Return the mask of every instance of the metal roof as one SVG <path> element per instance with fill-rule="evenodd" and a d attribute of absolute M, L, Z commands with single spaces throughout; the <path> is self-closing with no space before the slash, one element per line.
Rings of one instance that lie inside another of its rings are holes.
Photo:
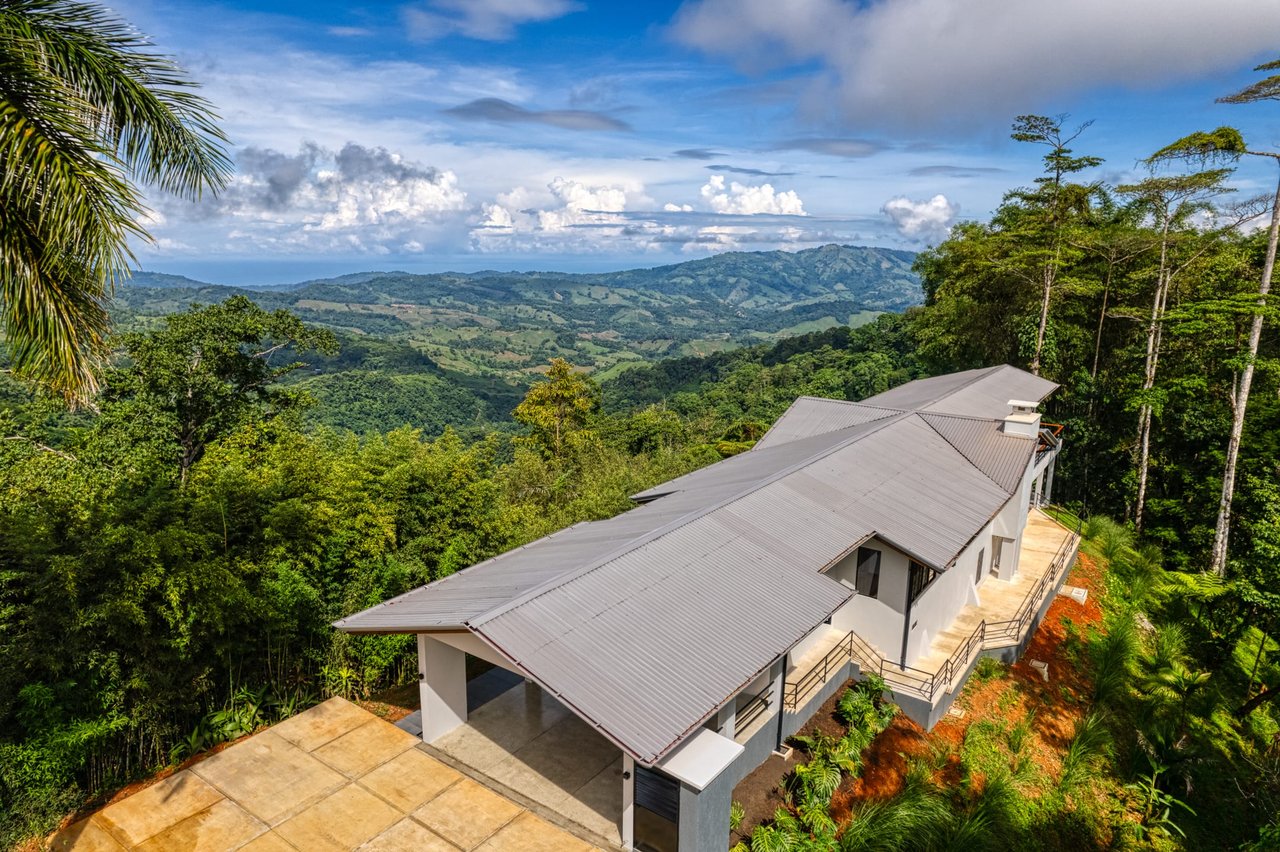
<path fill-rule="evenodd" d="M 820 572 L 872 535 L 943 571 L 1015 491 L 1034 441 L 1002 436 L 996 422 L 847 403 L 801 400 L 787 428 L 790 440 L 761 441 L 757 448 L 636 495 L 647 503 L 609 520 L 576 525 L 338 622 L 343 630 L 363 632 L 414 632 L 443 627 L 466 627 L 488 642 L 610 739 L 643 763 L 653 764 L 677 746 L 723 703 L 849 599 L 853 592 Z M 938 389 L 953 397 L 981 376 L 969 381 Z M 1027 395 L 1027 382 L 1003 395 Z M 801 434 L 816 423 L 818 434 Z"/>
<path fill-rule="evenodd" d="M 863 400 L 863 405 L 1001 419 L 1009 413 L 1009 400 L 1014 399 L 1041 401 L 1059 386 L 1055 383 L 1008 365 L 966 371 L 913 381 Z"/>

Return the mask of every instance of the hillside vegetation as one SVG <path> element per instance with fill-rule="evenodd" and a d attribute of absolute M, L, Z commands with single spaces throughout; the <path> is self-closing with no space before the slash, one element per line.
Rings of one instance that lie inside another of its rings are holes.
<path fill-rule="evenodd" d="M 1112 561 L 1107 623 L 1072 640 L 1095 685 L 1086 702 L 1108 734 L 1079 746 L 1080 778 L 1105 779 L 1062 791 L 1060 775 L 1029 786 L 1005 731 L 972 743 L 969 781 L 940 789 L 917 771 L 916 803 L 945 833 L 927 848 L 1274 848 L 1277 831 L 1280 596 L 1280 374 L 1274 312 L 1257 298 L 1268 235 L 1194 214 L 1217 197 L 1199 198 L 1185 216 L 1165 218 L 1157 184 L 1139 188 L 1072 185 L 1052 160 L 1036 186 L 1013 190 L 990 223 L 965 223 L 918 261 L 924 306 L 709 356 L 658 361 L 602 382 L 561 360 L 542 365 L 547 377 L 500 400 L 479 372 L 457 372 L 410 331 L 375 334 L 328 320 L 356 315 L 403 323 L 390 308 L 404 293 L 377 281 L 326 282 L 185 311 L 186 301 L 226 294 L 124 290 L 155 312 L 129 314 L 95 410 L 70 413 L 0 377 L 0 843 L 42 833 L 70 812 L 136 777 L 293 712 L 325 695 L 364 696 L 416 677 L 411 638 L 337 635 L 333 620 L 569 524 L 626 510 L 630 493 L 748 448 L 797 394 L 859 399 L 918 376 L 1007 362 L 1036 369 L 1059 384 L 1045 417 L 1066 426 L 1054 497 L 1091 520 L 1098 557 Z M 1266 316 L 1239 460 L 1228 560 L 1221 575 L 1209 570 L 1226 453 L 1253 317 Z M 642 308 L 635 290 L 621 309 L 579 276 L 528 276 L 520 286 L 561 295 L 573 354 L 594 318 Z M 849 848 L 885 848 L 876 837 L 915 837 L 891 811 L 859 807 L 820 827 Z M 760 293 L 732 288 L 687 309 L 691 315 L 766 321 L 742 303 Z M 510 321 L 544 342 L 562 333 L 544 305 L 509 296 Z M 674 283 L 643 310 L 670 321 L 685 311 Z M 466 423 L 439 433 L 376 425 L 404 416 L 419 424 Z M 328 426 L 320 391 L 347 397 L 342 421 Z M 1038 840 L 1035 819 L 1051 816 L 1063 830 L 1059 847 Z M 462 301 L 499 279 L 458 276 Z M 498 409 L 512 413 L 507 430 L 483 425 Z M 1079 797 L 1125 793 L 1117 809 Z M 469 375 L 468 396 L 449 397 L 457 375 Z M 879 713 L 884 705 L 865 693 L 852 699 Z M 853 817 L 882 829 L 853 835 Z M 328 308 L 299 297 L 329 294 Z"/>

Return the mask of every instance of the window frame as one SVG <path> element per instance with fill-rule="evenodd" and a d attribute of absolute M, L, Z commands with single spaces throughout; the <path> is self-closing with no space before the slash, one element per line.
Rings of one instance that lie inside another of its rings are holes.
<path fill-rule="evenodd" d="M 863 546 L 858 548 L 855 558 L 855 578 L 854 585 L 859 594 L 874 599 L 878 599 L 878 591 L 882 559 L 882 552 L 877 549 Z M 865 592 L 863 582 L 864 566 L 869 566 L 870 577 Z"/>

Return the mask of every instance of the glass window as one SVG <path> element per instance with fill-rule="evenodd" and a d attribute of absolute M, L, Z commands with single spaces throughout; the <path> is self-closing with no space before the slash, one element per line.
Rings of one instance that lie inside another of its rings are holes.
<path fill-rule="evenodd" d="M 909 603 L 914 602 L 933 581 L 937 577 L 937 572 L 913 559 L 910 564 L 909 591 Z"/>
<path fill-rule="evenodd" d="M 878 594 L 878 585 L 880 569 L 880 551 L 864 547 L 859 549 L 857 555 L 856 586 L 858 593 L 875 599 Z"/>

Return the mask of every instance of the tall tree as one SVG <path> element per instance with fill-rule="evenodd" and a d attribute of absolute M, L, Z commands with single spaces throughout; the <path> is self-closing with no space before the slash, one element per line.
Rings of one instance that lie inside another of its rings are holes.
<path fill-rule="evenodd" d="M 1074 156 L 1070 146 L 1092 123 L 1087 121 L 1068 134 L 1063 129 L 1064 116 L 1021 115 L 1016 118 L 1011 134 L 1013 140 L 1048 146 L 1049 152 L 1044 155 L 1045 174 L 1036 180 L 1038 189 L 1023 196 L 1043 213 L 1037 226 L 1044 238 L 1030 241 L 1041 285 L 1041 300 L 1038 324 L 1030 365 L 1032 374 L 1040 375 L 1049 319 L 1050 305 L 1056 280 L 1065 263 L 1064 250 L 1068 244 L 1064 237 L 1065 228 L 1072 213 L 1085 208 L 1096 187 L 1064 183 L 1065 177 L 1099 165 L 1103 159 L 1091 156 Z"/>
<path fill-rule="evenodd" d="M 1264 314 L 1271 285 L 1280 234 L 1280 180 L 1278 180 L 1276 193 L 1271 206 L 1271 218 L 1266 253 L 1257 300 L 1258 311 L 1253 316 L 1248 341 L 1248 350 L 1234 398 L 1232 424 L 1229 436 L 1210 569 L 1218 575 L 1225 574 L 1237 464 L 1244 424 L 1264 321 Z M 1280 74 L 1274 74 L 1218 101 L 1226 103 L 1254 103 L 1265 100 L 1280 100 Z M 1280 165 L 1280 154 L 1247 149 L 1241 144 L 1235 149 L 1246 155 L 1268 158 Z M 1258 66 L 1255 71 L 1280 71 L 1280 60 Z"/>
<path fill-rule="evenodd" d="M 146 210 L 138 183 L 192 199 L 223 186 L 231 169 L 209 104 L 193 92 L 194 85 L 171 59 L 149 51 L 150 42 L 120 18 L 95 4 L 67 0 L 0 0 L 0 319 L 15 372 L 80 403 L 93 396 L 107 352 L 108 298 L 131 257 L 128 239 L 147 236 L 139 222 Z"/>
<path fill-rule="evenodd" d="M 524 399 L 512 414 L 516 420 L 532 428 L 536 437 L 550 452 L 552 456 L 559 458 L 563 452 L 563 442 L 568 433 L 583 426 L 588 416 L 599 408 L 599 389 L 592 380 L 581 375 L 564 359 L 552 359 L 545 379 L 531 386 Z"/>
<path fill-rule="evenodd" d="M 303 365 L 297 361 L 273 362 L 284 351 L 318 350 L 332 355 L 337 345 L 331 332 L 307 327 L 295 315 L 283 310 L 268 313 L 244 296 L 235 296 L 220 304 L 171 315 L 161 330 L 126 335 L 123 342 L 128 364 L 109 371 L 103 395 L 101 429 L 106 439 L 117 439 L 133 453 L 148 453 L 165 464 L 176 463 L 177 480 L 184 485 L 189 472 L 211 443 L 249 420 L 264 421 L 299 404 L 299 393 L 277 385 L 279 378 Z"/>
<path fill-rule="evenodd" d="M 1156 382 L 1169 296 L 1175 277 L 1213 244 L 1212 235 L 1202 234 L 1195 228 L 1193 218 L 1196 214 L 1209 211 L 1213 197 L 1229 191 L 1222 184 L 1229 172 L 1225 169 L 1209 169 L 1188 174 L 1170 175 L 1153 175 L 1135 184 L 1118 187 L 1120 193 L 1131 196 L 1149 212 L 1159 239 L 1159 256 L 1147 330 L 1142 387 L 1138 397 L 1139 407 L 1136 447 L 1137 491 L 1134 504 L 1135 527 L 1142 532 L 1148 479 L 1152 420 L 1158 409 Z M 1190 239 L 1198 239 L 1201 243 L 1182 258 L 1175 251 Z M 1158 156 L 1147 162 L 1153 169 L 1163 161 Z"/>

